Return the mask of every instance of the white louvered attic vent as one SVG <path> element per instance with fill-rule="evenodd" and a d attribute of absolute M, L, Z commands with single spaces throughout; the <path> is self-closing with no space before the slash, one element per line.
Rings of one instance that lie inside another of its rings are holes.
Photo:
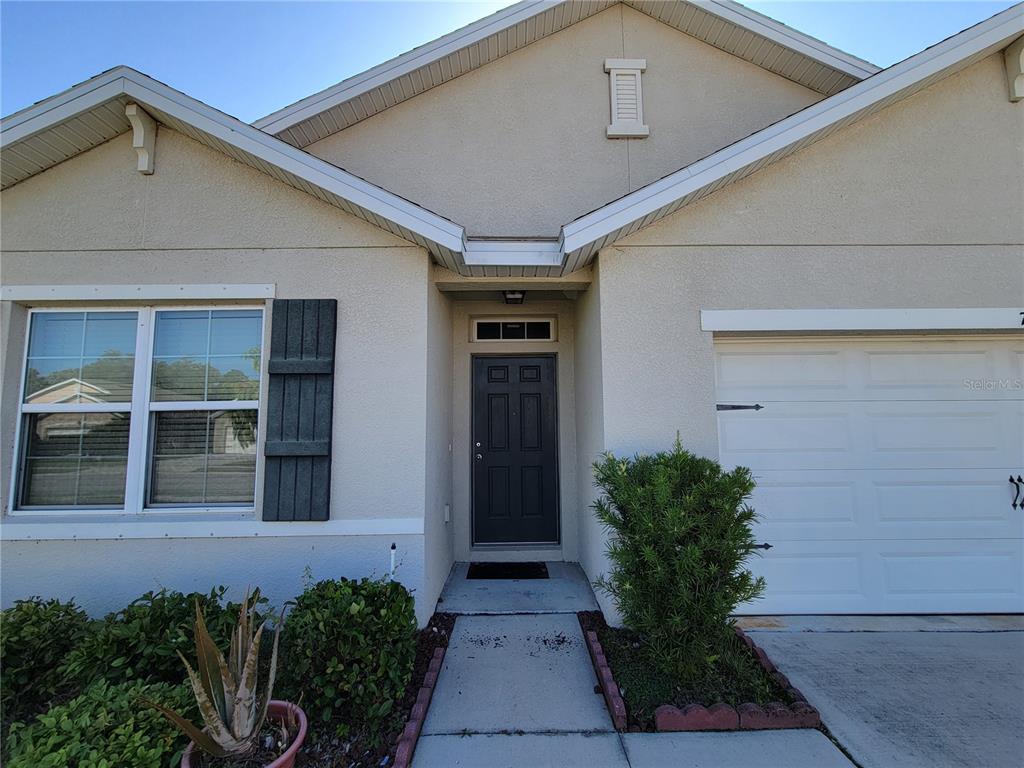
<path fill-rule="evenodd" d="M 611 123 L 607 128 L 607 138 L 642 138 L 649 135 L 649 129 L 643 120 L 643 109 L 641 75 L 646 68 L 646 59 L 605 59 L 604 70 L 610 74 Z"/>

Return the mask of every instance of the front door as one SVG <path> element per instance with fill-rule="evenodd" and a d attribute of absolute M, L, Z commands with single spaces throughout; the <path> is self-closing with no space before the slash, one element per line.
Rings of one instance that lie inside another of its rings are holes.
<path fill-rule="evenodd" d="M 558 543 L 558 485 L 555 356 L 475 356 L 473 360 L 473 540 L 475 544 L 516 543 Z"/>

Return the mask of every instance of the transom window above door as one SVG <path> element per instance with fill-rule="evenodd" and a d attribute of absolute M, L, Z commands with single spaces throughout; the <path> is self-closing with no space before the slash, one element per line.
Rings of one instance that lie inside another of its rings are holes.
<path fill-rule="evenodd" d="M 521 317 L 495 318 L 491 317 L 473 318 L 471 322 L 471 342 L 532 341 L 547 342 L 556 340 L 556 324 L 554 319 L 549 317 L 535 317 L 523 316 Z"/>
<path fill-rule="evenodd" d="M 255 308 L 170 309 L 144 307 L 103 311 L 32 310 L 30 318 L 20 413 L 13 510 L 29 513 L 76 510 L 130 512 L 211 508 L 253 510 L 256 481 L 257 433 L 263 342 L 263 309 Z"/>

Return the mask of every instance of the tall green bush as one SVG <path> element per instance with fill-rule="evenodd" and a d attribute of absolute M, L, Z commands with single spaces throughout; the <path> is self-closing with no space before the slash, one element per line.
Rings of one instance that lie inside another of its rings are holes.
<path fill-rule="evenodd" d="M 70 651 L 82 641 L 89 628 L 89 618 L 73 601 L 65 602 L 34 597 L 14 602 L 14 606 L 0 613 L 0 712 L 3 722 L 7 723 L 34 715 L 55 699 L 76 693 L 79 689 L 58 669 Z"/>
<path fill-rule="evenodd" d="M 313 729 L 345 737 L 355 734 L 365 735 L 371 743 L 381 740 L 410 679 L 415 659 L 417 630 L 413 597 L 405 587 L 393 581 L 339 579 L 323 581 L 311 586 L 297 599 L 284 624 L 282 636 L 282 692 L 289 700 L 301 702 Z"/>
<path fill-rule="evenodd" d="M 68 656 L 62 670 L 63 674 L 85 686 L 100 677 L 115 682 L 138 680 L 179 684 L 183 679 L 183 671 L 177 651 L 189 655 L 194 645 L 193 624 L 197 602 L 205 618 L 211 635 L 218 646 L 227 646 L 238 615 L 239 605 L 224 601 L 226 587 L 215 587 L 208 594 L 198 593 L 185 594 L 164 589 L 144 594 L 119 611 L 109 614 L 93 628 Z M 258 605 L 264 606 L 267 602 L 256 589 L 253 593 Z M 260 621 L 265 617 L 258 613 L 255 620 Z"/>
<path fill-rule="evenodd" d="M 610 573 L 596 584 L 614 599 L 626 626 L 640 634 L 652 663 L 678 679 L 692 679 L 712 668 L 729 646 L 732 633 L 730 617 L 738 604 L 761 596 L 765 584 L 743 566 L 755 546 L 751 526 L 756 514 L 746 503 L 755 485 L 749 470 L 741 467 L 725 473 L 717 462 L 684 451 L 678 439 L 672 450 L 623 460 L 607 453 L 594 467 L 596 485 L 604 495 L 593 505 L 598 519 L 612 534 L 607 550 L 611 563 Z"/>
<path fill-rule="evenodd" d="M 179 764 L 181 754 L 188 742 L 159 712 L 140 703 L 144 698 L 193 716 L 196 708 L 194 698 L 186 685 L 148 684 L 137 681 L 115 685 L 99 680 L 74 699 L 50 709 L 31 722 L 14 724 L 5 743 L 6 768 L 162 768 Z"/>

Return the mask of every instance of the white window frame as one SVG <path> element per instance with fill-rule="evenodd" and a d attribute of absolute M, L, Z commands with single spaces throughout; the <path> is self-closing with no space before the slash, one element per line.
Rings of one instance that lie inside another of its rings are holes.
<path fill-rule="evenodd" d="M 262 483 L 263 464 L 258 448 L 262 443 L 268 339 L 268 311 L 263 303 L 190 305 L 87 305 L 29 308 L 23 350 L 8 511 L 10 517 L 56 517 L 82 519 L 93 517 L 196 514 L 234 516 L 254 516 Z M 257 449 L 253 504 L 240 505 L 172 505 L 146 506 L 146 493 L 149 477 L 149 453 L 151 414 L 160 411 L 192 411 L 197 410 L 257 410 Z M 37 507 L 19 508 L 19 489 L 22 467 L 22 433 L 26 414 L 60 412 L 130 412 L 129 440 L 126 473 L 125 501 L 123 506 Z M 208 311 L 214 310 L 257 310 L 261 312 L 260 368 L 258 378 L 259 400 L 216 401 L 216 407 L 210 407 L 211 401 L 151 401 L 152 369 L 156 313 L 160 311 Z M 73 313 L 97 313 L 101 312 L 138 313 L 131 403 L 63 404 L 28 404 L 24 403 L 29 349 L 33 318 L 36 314 Z"/>
<path fill-rule="evenodd" d="M 470 343 L 495 343 L 499 344 L 520 343 L 538 343 L 542 344 L 557 342 L 558 337 L 557 318 L 553 316 L 508 315 L 504 316 L 476 316 L 471 318 L 470 337 Z M 508 322 L 525 324 L 531 322 L 549 322 L 551 331 L 550 336 L 544 339 L 479 339 L 478 334 L 478 324 L 491 322 L 504 323 Z"/>

